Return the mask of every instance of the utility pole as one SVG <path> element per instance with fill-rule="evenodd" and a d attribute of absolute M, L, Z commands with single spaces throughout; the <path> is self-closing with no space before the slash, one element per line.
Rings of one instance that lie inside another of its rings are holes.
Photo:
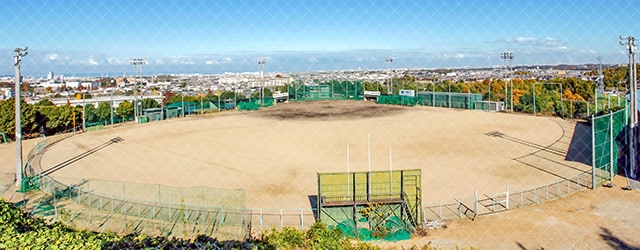
<path fill-rule="evenodd" d="M 23 48 L 16 48 L 14 51 L 15 54 L 14 57 L 15 79 L 14 77 L 15 85 L 15 128 L 16 150 L 16 187 L 21 188 L 22 182 L 23 173 L 22 148 L 22 140 L 21 117 L 21 109 L 20 105 L 21 89 L 21 82 L 22 82 L 20 70 L 21 62 L 22 58 L 28 54 L 28 47 Z"/>
<path fill-rule="evenodd" d="M 636 144 L 636 127 L 638 120 L 637 114 L 638 110 L 637 103 L 637 88 L 635 54 L 636 47 L 635 46 L 635 37 L 629 36 L 619 36 L 620 41 L 620 45 L 626 46 L 628 51 L 629 61 L 629 84 L 631 111 L 630 120 L 629 139 L 630 145 L 629 150 L 630 174 L 632 178 L 636 178 L 636 159 L 635 155 L 637 151 Z"/>

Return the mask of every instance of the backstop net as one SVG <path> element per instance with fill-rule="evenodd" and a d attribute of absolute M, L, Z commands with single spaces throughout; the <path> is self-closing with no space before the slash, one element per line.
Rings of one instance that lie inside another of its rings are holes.
<path fill-rule="evenodd" d="M 591 121 L 592 126 L 592 163 L 595 171 L 594 175 L 596 184 L 601 184 L 608 180 L 610 181 L 614 175 L 618 174 L 620 167 L 625 168 L 629 161 L 628 152 L 629 139 L 628 134 L 628 116 L 629 108 L 625 107 L 617 111 L 602 115 L 593 117 Z"/>
<path fill-rule="evenodd" d="M 373 239 L 398 240 L 408 239 L 416 226 L 420 225 L 422 220 L 421 201 L 421 170 L 405 170 L 343 173 L 318 173 L 318 220 L 332 227 L 336 227 L 349 236 L 367 240 Z"/>

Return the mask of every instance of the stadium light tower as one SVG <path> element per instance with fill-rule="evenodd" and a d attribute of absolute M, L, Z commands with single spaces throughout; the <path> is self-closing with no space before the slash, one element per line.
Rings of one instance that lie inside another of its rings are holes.
<path fill-rule="evenodd" d="M 28 53 L 28 47 L 23 48 L 17 48 L 14 50 L 15 56 L 14 54 L 15 84 L 15 128 L 16 150 L 16 187 L 21 188 L 22 183 L 23 171 L 22 150 L 22 146 L 21 111 L 20 103 L 21 91 L 21 78 L 20 69 L 22 57 L 26 56 Z"/>
<path fill-rule="evenodd" d="M 506 60 L 509 59 L 509 66 L 510 90 L 510 102 L 509 106 L 511 107 L 511 112 L 513 112 L 513 84 L 512 65 L 512 60 L 514 57 L 513 52 L 502 52 L 501 57 L 504 61 L 504 66 L 506 70 Z M 505 106 L 507 101 L 507 96 L 506 98 L 507 93 L 506 82 L 505 85 Z"/>
<path fill-rule="evenodd" d="M 262 80 L 263 78 L 264 64 L 266 63 L 266 59 L 262 58 L 263 59 L 258 59 L 258 61 L 257 61 L 260 71 L 260 77 L 261 95 L 261 104 L 264 105 L 264 84 Z"/>
<path fill-rule="evenodd" d="M 630 98 L 631 110 L 629 136 L 630 140 L 629 157 L 631 177 L 634 178 L 636 177 L 636 166 L 637 164 L 635 154 L 637 152 L 636 143 L 636 128 L 638 120 L 637 111 L 638 113 L 637 100 L 637 72 L 635 60 L 635 54 L 636 50 L 635 43 L 635 37 L 629 36 L 619 36 L 620 41 L 620 45 L 626 46 L 628 51 L 629 63 L 629 84 Z"/>
<path fill-rule="evenodd" d="M 388 90 L 388 94 L 391 95 L 393 94 L 393 58 L 391 57 L 386 57 L 385 60 L 385 62 L 387 62 L 390 73 L 390 82 Z"/>
<path fill-rule="evenodd" d="M 130 58 L 130 63 L 134 68 L 134 118 L 136 123 L 140 122 L 139 121 L 138 112 L 137 86 L 137 81 L 135 81 L 136 74 L 136 70 L 138 65 L 140 66 L 140 82 L 142 79 L 142 65 L 146 64 L 147 63 L 146 59 L 140 58 L 132 58 L 131 60 Z"/>

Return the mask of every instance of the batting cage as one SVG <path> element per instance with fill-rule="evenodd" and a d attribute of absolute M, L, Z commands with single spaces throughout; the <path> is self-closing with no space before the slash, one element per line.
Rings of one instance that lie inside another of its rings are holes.
<path fill-rule="evenodd" d="M 409 239 L 414 228 L 422 222 L 421 200 L 421 170 L 407 170 L 341 173 L 318 173 L 318 197 L 317 195 L 318 220 L 326 224 L 330 227 L 338 227 L 345 235 L 363 240 L 383 239 L 391 241 Z"/>

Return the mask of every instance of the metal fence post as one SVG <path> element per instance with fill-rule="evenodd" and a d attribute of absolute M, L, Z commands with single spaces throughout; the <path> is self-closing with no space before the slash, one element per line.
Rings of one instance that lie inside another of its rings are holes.
<path fill-rule="evenodd" d="M 283 224 L 283 216 L 282 209 L 280 209 L 279 212 L 280 212 L 279 217 L 280 215 L 280 226 L 283 227 L 284 227 Z"/>
<path fill-rule="evenodd" d="M 509 191 L 508 184 L 506 184 L 506 209 L 509 210 Z"/>
<path fill-rule="evenodd" d="M 592 141 L 592 189 L 595 189 L 596 183 L 596 171 L 595 168 L 596 160 L 595 152 L 596 154 L 595 141 L 595 122 L 593 114 L 591 117 L 592 123 L 591 135 Z M 596 106 L 596 110 L 597 112 L 597 108 Z"/>
<path fill-rule="evenodd" d="M 302 208 L 300 211 L 300 228 L 303 229 L 304 229 L 304 211 Z"/>

